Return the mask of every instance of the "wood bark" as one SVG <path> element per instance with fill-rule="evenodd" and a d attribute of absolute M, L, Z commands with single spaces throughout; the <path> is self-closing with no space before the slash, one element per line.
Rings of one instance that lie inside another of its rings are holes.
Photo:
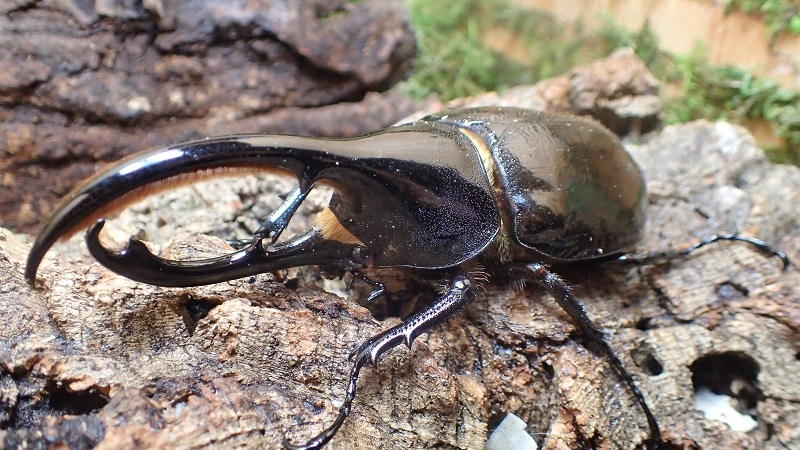
<path fill-rule="evenodd" d="M 22 281 L 26 237 L 4 232 L 0 237 L 0 296 L 0 437 L 7 448 L 59 443 L 75 448 L 278 448 L 284 436 L 297 443 L 307 439 L 332 422 L 346 384 L 347 355 L 357 344 L 399 321 L 395 318 L 376 321 L 366 308 L 322 290 L 335 287 L 313 267 L 196 288 L 157 288 L 122 279 L 81 256 L 78 237 L 47 257 L 33 289 Z M 582 266 L 561 272 L 635 379 L 659 421 L 665 441 L 674 448 L 795 448 L 800 446 L 800 273 L 795 265 L 784 272 L 779 262 L 741 244 L 718 244 L 669 264 L 622 269 Z M 476 301 L 452 320 L 416 341 L 412 350 L 400 349 L 385 356 L 377 370 L 365 369 L 351 416 L 329 449 L 483 448 L 490 425 L 509 412 L 520 416 L 542 448 L 636 448 L 648 434 L 643 414 L 605 361 L 585 349 L 582 337 L 551 298 L 534 286 L 521 291 L 488 282 Z M 761 237 L 800 261 L 800 169 L 770 164 L 745 130 L 732 124 L 701 122 L 667 127 L 626 144 L 648 176 L 650 203 L 647 235 L 639 249 L 677 248 L 716 232 L 739 232 Z M 220 238 L 258 223 L 288 185 L 250 176 L 240 181 L 216 182 L 163 194 L 122 214 L 111 237 L 123 242 L 131 234 L 166 246 L 165 234 L 180 234 L 161 254 L 173 258 L 196 258 L 231 251 Z M 637 128 L 653 113 L 654 86 L 640 61 L 624 53 L 538 85 L 456 102 L 455 106 L 498 104 L 585 111 L 585 105 L 627 104 L 620 108 L 605 107 Z M 748 433 L 731 431 L 725 423 L 705 418 L 692 401 L 702 383 L 730 388 L 744 402 L 752 398 L 757 427 Z M 390 285 L 391 299 L 413 284 L 413 276 Z M 312 198 L 304 215 L 318 211 L 326 199 Z M 639 105 L 639 119 L 627 115 L 631 104 Z M 303 215 L 289 232 L 308 226 Z"/>
<path fill-rule="evenodd" d="M 5 227 L 33 233 L 71 187 L 103 165 L 143 149 L 214 135 L 255 132 L 326 136 L 350 136 L 386 126 L 414 111 L 414 103 L 398 92 L 384 92 L 407 73 L 415 52 L 415 41 L 400 0 L 371 0 L 354 3 L 343 0 L 259 0 L 233 3 L 226 0 L 157 0 L 128 2 L 63 0 L 55 2 L 17 0 L 0 3 L 0 136 L 0 174 L 5 195 L 0 195 L 0 213 Z"/>

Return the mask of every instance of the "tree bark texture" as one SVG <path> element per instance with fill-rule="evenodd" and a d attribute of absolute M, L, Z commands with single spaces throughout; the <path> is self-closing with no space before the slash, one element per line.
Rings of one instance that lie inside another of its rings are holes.
<path fill-rule="evenodd" d="M 5 232 L 0 237 L 0 273 L 3 281 L 0 305 L 0 437 L 8 449 L 57 442 L 73 448 L 279 448 L 284 436 L 299 443 L 331 423 L 346 386 L 347 354 L 361 342 L 399 321 L 395 317 L 377 321 L 366 308 L 320 289 L 342 287 L 322 278 L 314 267 L 195 288 L 159 288 L 132 282 L 109 272 L 82 255 L 77 237 L 46 257 L 35 288 L 24 284 L 25 237 Z M 626 268 L 582 266 L 560 271 L 637 382 L 659 422 L 668 448 L 800 448 L 800 272 L 741 244 L 722 243 L 668 264 Z M 465 311 L 416 341 L 412 351 L 401 349 L 389 353 L 375 369 L 364 370 L 352 414 L 329 449 L 483 448 L 490 425 L 509 412 L 522 418 L 542 449 L 634 448 L 647 437 L 646 420 L 629 392 L 604 360 L 586 349 L 580 334 L 552 299 L 533 285 L 521 291 L 489 282 Z M 649 223 L 640 250 L 679 247 L 716 232 L 740 232 L 763 238 L 800 262 L 800 169 L 768 163 L 745 129 L 725 123 L 700 121 L 646 134 L 626 145 L 647 174 L 649 185 Z M 167 258 L 198 258 L 231 251 L 221 238 L 246 236 L 291 184 L 266 178 L 250 177 L 183 188 L 149 199 L 121 214 L 109 237 L 123 243 L 130 234 L 151 242 Z M 621 54 L 533 86 L 456 102 L 452 106 L 499 104 L 568 110 L 611 116 L 631 129 L 645 130 L 657 120 L 656 86 L 641 63 L 629 54 Z M 726 388 L 748 405 L 758 424 L 751 432 L 732 431 L 724 422 L 708 419 L 694 405 L 695 392 L 703 385 Z M 382 275 L 389 286 L 390 298 L 424 299 L 427 293 L 412 290 L 414 275 L 399 276 L 393 271 Z M 327 200 L 314 196 L 287 233 L 307 228 L 306 215 L 318 211 Z"/>
<path fill-rule="evenodd" d="M 327 136 L 350 136 L 391 124 L 414 111 L 413 103 L 398 92 L 382 93 L 408 72 L 416 47 L 401 1 L 292 0 L 233 2 L 225 0 L 152 0 L 136 2 L 62 0 L 55 2 L 16 0 L 0 3 L 0 136 L 0 174 L 5 195 L 0 196 L 0 215 L 5 226 L 32 234 L 74 184 L 94 172 L 98 166 L 145 148 L 221 134 L 263 132 Z"/>

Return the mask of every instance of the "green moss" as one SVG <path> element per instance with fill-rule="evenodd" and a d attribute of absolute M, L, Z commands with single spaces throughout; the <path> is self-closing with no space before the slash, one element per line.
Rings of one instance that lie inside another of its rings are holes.
<path fill-rule="evenodd" d="M 421 98 L 436 92 L 443 100 L 472 95 L 489 90 L 495 90 L 515 83 L 523 68 L 501 54 L 484 47 L 480 33 L 483 6 L 477 1 L 435 2 L 414 0 L 409 2 L 410 12 L 417 34 L 418 52 L 414 73 L 407 83 L 407 91 L 414 97 Z M 506 67 L 504 71 L 498 74 L 497 67 Z"/>
<path fill-rule="evenodd" d="M 580 57 L 590 51 L 583 38 L 566 38 L 563 28 L 549 13 L 512 6 L 507 0 L 460 0 L 456 2 L 421 0 L 408 0 L 411 19 L 417 33 L 419 52 L 414 73 L 407 82 L 407 92 L 418 99 L 436 92 L 443 101 L 522 84 L 533 83 L 543 78 L 563 73 L 575 65 L 592 57 Z M 499 29 L 517 36 L 523 44 L 529 60 L 537 63 L 529 64 L 510 58 L 502 52 L 489 48 L 484 41 L 487 33 Z M 594 52 L 593 57 L 601 56 L 602 52 Z"/>
<path fill-rule="evenodd" d="M 676 96 L 662 99 L 666 123 L 681 123 L 703 118 L 714 120 L 725 120 L 737 123 L 745 123 L 749 120 L 762 120 L 771 125 L 775 135 L 786 141 L 786 145 L 766 149 L 772 161 L 800 165 L 800 91 L 783 88 L 777 81 L 757 77 L 735 66 L 719 66 L 708 64 L 703 46 L 699 47 L 689 55 L 675 55 L 664 51 L 659 48 L 657 39 L 647 24 L 637 33 L 630 33 L 622 30 L 609 19 L 600 34 L 615 46 L 631 46 L 652 72 L 663 83 L 678 87 Z"/>
<path fill-rule="evenodd" d="M 595 32 L 587 33 L 578 23 L 567 31 L 550 14 L 514 6 L 506 0 L 463 0 L 456 2 L 439 2 L 428 0 L 407 0 L 412 22 L 418 34 L 419 53 L 414 73 L 406 84 L 406 91 L 419 99 L 435 92 L 444 101 L 521 84 L 533 83 L 541 79 L 563 73 L 575 66 L 607 55 L 616 48 L 631 47 L 660 81 L 678 87 L 676 96 L 663 100 L 667 123 L 684 122 L 701 118 L 729 120 L 740 123 L 749 120 L 764 120 L 771 125 L 777 136 L 785 140 L 787 146 L 767 150 L 772 160 L 800 164 L 800 91 L 784 89 L 776 82 L 755 77 L 740 69 L 729 66 L 713 66 L 706 63 L 703 50 L 699 49 L 687 56 L 672 55 L 660 49 L 657 38 L 647 24 L 639 31 L 634 33 L 624 30 L 610 17 L 605 17 L 605 25 Z M 516 35 L 524 47 L 529 64 L 513 59 L 486 46 L 485 38 L 490 31 L 498 29 Z M 796 8 L 791 16 L 784 7 L 789 1 L 740 1 L 730 0 L 727 5 L 747 11 L 756 3 L 767 20 L 766 11 L 780 11 L 786 25 L 800 25 Z"/>
<path fill-rule="evenodd" d="M 727 0 L 726 5 L 726 12 L 737 9 L 748 14 L 759 15 L 764 22 L 771 36 L 774 37 L 783 32 L 787 32 L 795 34 L 800 34 L 800 4 L 795 0 Z"/>
<path fill-rule="evenodd" d="M 664 78 L 680 83 L 682 93 L 679 97 L 665 102 L 664 109 L 669 122 L 683 122 L 700 118 L 719 119 L 740 123 L 750 120 L 763 120 L 771 125 L 776 136 L 786 141 L 786 146 L 767 149 L 772 161 L 800 164 L 800 91 L 787 89 L 772 80 L 755 77 L 742 69 L 731 66 L 714 66 L 706 63 L 701 49 L 687 56 L 673 56 L 674 67 L 670 74 L 665 74 Z"/>

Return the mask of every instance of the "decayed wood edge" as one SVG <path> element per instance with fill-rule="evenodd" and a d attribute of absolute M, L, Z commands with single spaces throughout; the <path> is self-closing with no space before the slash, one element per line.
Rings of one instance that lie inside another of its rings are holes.
<path fill-rule="evenodd" d="M 309 437 L 331 422 L 345 384 L 346 355 L 357 343 L 396 321 L 375 322 L 365 309 L 317 289 L 314 270 L 287 274 L 281 282 L 268 275 L 202 288 L 160 289 L 126 281 L 92 264 L 61 261 L 51 253 L 43 266 L 36 289 L 24 285 L 21 274 L 26 248 L 6 232 L 0 241 L 4 292 L 0 307 L 0 361 L 3 368 L 0 398 L 11 423 L 19 425 L 20 418 L 43 418 L 40 426 L 0 432 L 7 445 L 61 438 L 75 445 L 99 442 L 98 448 L 247 447 L 277 448 L 285 433 L 295 442 Z M 741 245 L 718 245 L 672 265 L 624 270 L 582 268 L 563 273 L 639 383 L 671 444 L 713 448 L 791 446 L 800 442 L 798 334 L 800 330 L 796 267 L 782 273 L 777 263 Z M 363 375 L 353 415 L 329 448 L 482 448 L 490 418 L 510 411 L 523 418 L 544 448 L 574 448 L 584 444 L 628 449 L 647 435 L 642 414 L 602 360 L 585 351 L 579 335 L 554 303 L 534 287 L 518 293 L 501 286 L 490 285 L 465 312 L 415 343 L 413 351 L 397 350 Z M 796 204 L 800 204 L 800 175 L 796 168 L 769 165 L 744 131 L 727 124 L 699 123 L 667 128 L 641 145 L 628 145 L 650 178 L 651 220 L 643 249 L 679 245 L 715 231 L 741 231 L 767 239 L 797 259 L 800 249 Z M 758 405 L 759 429 L 749 434 L 732 432 L 719 422 L 704 419 L 692 404 L 691 364 L 700 357 L 722 352 L 737 352 L 753 358 L 759 366 L 758 385 L 765 395 Z M 226 251 L 221 240 L 190 235 L 166 251 L 168 256 L 195 256 Z M 540 104 L 543 85 L 497 98 L 504 104 Z M 162 206 L 132 223 L 157 222 L 170 212 Z M 663 369 L 659 376 L 646 376 L 654 361 Z M 199 321 L 190 313 L 210 309 Z M 43 400 L 57 397 L 63 401 L 47 406 Z"/>

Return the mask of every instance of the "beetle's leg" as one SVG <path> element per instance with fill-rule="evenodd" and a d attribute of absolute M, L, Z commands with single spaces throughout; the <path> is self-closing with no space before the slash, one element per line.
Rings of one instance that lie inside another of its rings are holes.
<path fill-rule="evenodd" d="M 259 229 L 255 231 L 252 239 L 228 240 L 228 244 L 237 249 L 240 249 L 251 245 L 256 240 L 270 238 L 270 243 L 274 244 L 277 240 L 302 202 L 304 201 L 310 190 L 303 191 L 298 185 L 285 195 L 282 202 L 264 221 L 264 223 Z"/>
<path fill-rule="evenodd" d="M 357 279 L 362 281 L 369 285 L 373 289 L 367 299 L 367 302 L 371 302 L 375 300 L 381 296 L 385 294 L 385 285 L 382 283 L 371 279 L 366 276 L 360 271 L 356 270 L 350 272 L 352 277 L 350 281 L 347 285 L 347 289 L 350 290 L 353 284 Z"/>
<path fill-rule="evenodd" d="M 264 223 L 259 229 L 254 232 L 254 239 L 263 239 L 270 238 L 270 243 L 274 244 L 285 229 L 291 218 L 305 199 L 310 191 L 301 189 L 298 185 L 285 195 L 281 204 L 265 219 Z"/>
<path fill-rule="evenodd" d="M 685 248 L 675 250 L 657 251 L 635 254 L 625 254 L 616 259 L 608 261 L 610 263 L 633 264 L 637 265 L 658 263 L 668 261 L 688 255 L 698 249 L 707 245 L 722 241 L 734 241 L 743 242 L 751 245 L 761 252 L 769 257 L 777 257 L 782 261 L 783 267 L 783 271 L 787 269 L 791 263 L 787 255 L 783 252 L 758 239 L 734 234 L 723 234 L 721 235 L 712 235 Z"/>
<path fill-rule="evenodd" d="M 557 276 L 551 272 L 541 263 L 533 263 L 526 266 L 532 275 L 532 278 L 546 289 L 571 318 L 588 340 L 591 348 L 605 356 L 622 380 L 627 384 L 646 416 L 650 430 L 649 448 L 658 448 L 661 442 L 661 437 L 658 424 L 647 404 L 643 395 L 636 385 L 633 379 L 608 343 L 603 333 L 591 320 L 586 313 L 581 302 L 573 296 L 568 285 Z"/>
<path fill-rule="evenodd" d="M 235 250 L 240 250 L 250 246 L 254 240 L 253 238 L 249 238 L 245 239 L 225 239 L 225 242 Z"/>
<path fill-rule="evenodd" d="M 275 243 L 302 202 L 304 201 L 310 190 L 304 190 L 298 185 L 286 195 L 281 205 L 269 215 L 260 229 L 255 232 L 255 238 L 271 238 L 271 243 Z"/>
<path fill-rule="evenodd" d="M 349 376 L 349 382 L 344 401 L 333 424 L 317 436 L 306 443 L 301 445 L 294 445 L 285 440 L 283 444 L 287 449 L 296 450 L 305 450 L 318 449 L 331 440 L 349 415 L 352 402 L 355 396 L 358 377 L 363 366 L 368 362 L 377 368 L 377 362 L 381 355 L 403 343 L 410 348 L 415 338 L 454 315 L 475 298 L 476 293 L 474 285 L 465 273 L 460 272 L 450 281 L 448 290 L 425 309 L 414 314 L 398 325 L 389 329 L 370 339 L 358 347 L 351 355 L 353 362 Z"/>

